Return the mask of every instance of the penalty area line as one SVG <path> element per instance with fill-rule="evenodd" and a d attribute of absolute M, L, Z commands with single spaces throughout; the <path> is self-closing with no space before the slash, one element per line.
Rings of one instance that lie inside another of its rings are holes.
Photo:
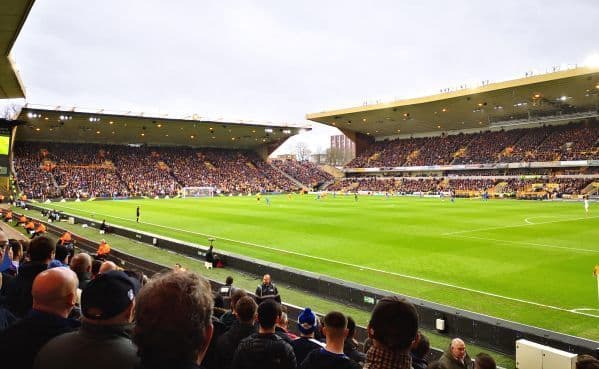
<path fill-rule="evenodd" d="M 246 245 L 278 252 L 326 262 L 351 267 L 360 270 L 365 270 L 374 272 L 418 281 L 468 292 L 510 301 L 553 310 L 563 312 L 587 316 L 595 318 L 599 318 L 599 316 L 583 312 L 535 302 L 531 301 L 497 294 L 490 292 L 474 289 L 453 284 L 410 275 L 406 274 L 393 272 L 379 269 L 316 256 L 259 244 L 225 238 L 194 231 L 152 223 L 146 222 L 139 222 L 139 223 L 196 235 L 208 236 L 242 245 Z M 136 221 L 125 218 L 88 211 L 60 205 L 56 207 L 61 207 L 72 210 L 101 215 L 108 218 L 119 219 L 134 223 Z"/>

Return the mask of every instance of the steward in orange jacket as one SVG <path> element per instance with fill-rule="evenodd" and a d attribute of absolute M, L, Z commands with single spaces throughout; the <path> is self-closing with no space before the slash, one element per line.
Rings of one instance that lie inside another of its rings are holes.
<path fill-rule="evenodd" d="M 105 240 L 101 240 L 100 244 L 97 251 L 96 258 L 100 259 L 104 259 L 109 255 L 111 251 L 111 247 L 110 246 Z"/>

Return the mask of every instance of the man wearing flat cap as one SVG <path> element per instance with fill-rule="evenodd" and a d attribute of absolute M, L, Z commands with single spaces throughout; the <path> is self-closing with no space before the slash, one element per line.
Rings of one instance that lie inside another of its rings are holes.
<path fill-rule="evenodd" d="M 41 350 L 36 359 L 34 369 L 74 369 L 78 368 L 95 369 L 107 369 L 134 368 L 138 363 L 137 350 L 129 336 L 135 302 L 135 297 L 139 290 L 139 283 L 122 271 L 111 271 L 100 274 L 83 289 L 81 297 L 82 325 L 79 331 L 59 336 L 47 343 Z"/>

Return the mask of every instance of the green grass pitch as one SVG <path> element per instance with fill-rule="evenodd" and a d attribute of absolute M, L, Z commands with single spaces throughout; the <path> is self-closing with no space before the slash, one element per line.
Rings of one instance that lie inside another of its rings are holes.
<path fill-rule="evenodd" d="M 592 274 L 593 267 L 599 263 L 599 206 L 592 204 L 590 214 L 585 214 L 582 203 L 493 200 L 489 201 L 457 199 L 455 203 L 429 198 L 393 198 L 360 196 L 357 202 L 352 196 L 331 196 L 318 200 L 312 195 L 295 195 L 290 199 L 286 196 L 270 196 L 270 206 L 254 197 L 224 197 L 193 199 L 99 201 L 56 203 L 48 206 L 67 212 L 196 243 L 205 245 L 209 236 L 216 237 L 215 248 L 274 262 L 468 310 L 599 341 L 599 306 L 597 281 Z M 135 223 L 135 210 L 138 205 L 142 207 L 140 223 Z"/>

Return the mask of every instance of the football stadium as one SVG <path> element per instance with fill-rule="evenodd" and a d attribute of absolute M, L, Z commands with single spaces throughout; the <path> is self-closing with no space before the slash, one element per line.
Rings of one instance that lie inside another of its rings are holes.
<path fill-rule="evenodd" d="M 197 114 L 150 113 L 30 102 L 11 52 L 32 10 L 39 5 L 33 0 L 11 0 L 1 5 L 0 100 L 21 99 L 0 122 L 0 206 L 1 210 L 0 353 L 10 368 L 87 367 L 158 368 L 471 368 L 572 369 L 599 368 L 599 65 L 569 65 L 498 81 L 485 80 L 409 97 L 315 112 L 279 122 L 205 117 Z M 324 155 L 282 154 L 292 142 L 324 129 L 338 132 Z"/>

